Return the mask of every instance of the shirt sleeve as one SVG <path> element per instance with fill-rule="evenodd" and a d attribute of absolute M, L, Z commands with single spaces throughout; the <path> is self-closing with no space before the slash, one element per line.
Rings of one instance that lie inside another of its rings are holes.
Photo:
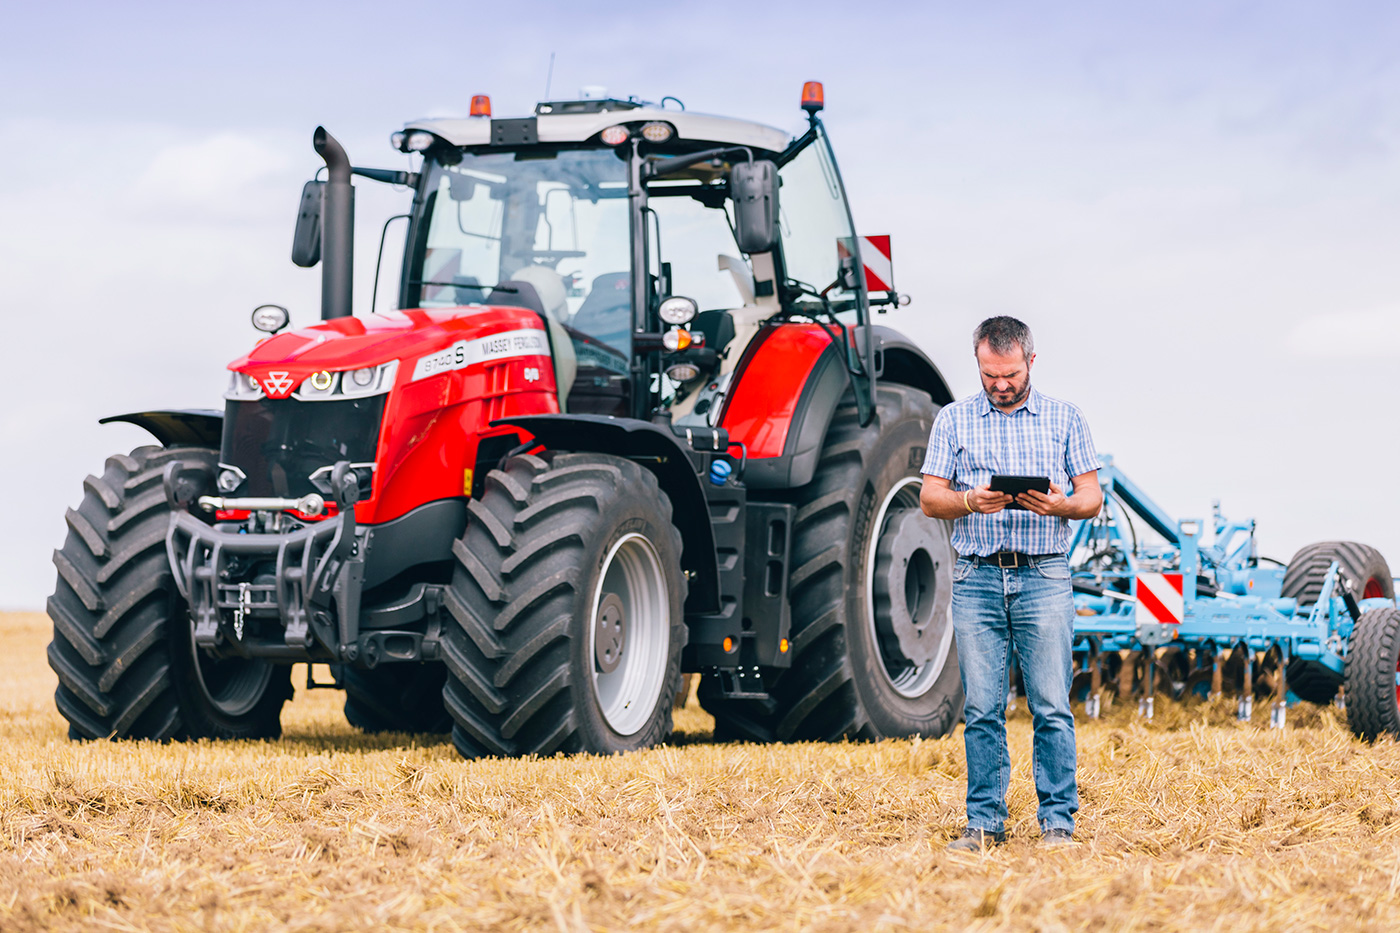
<path fill-rule="evenodd" d="M 1066 448 L 1066 467 L 1068 475 L 1072 477 L 1095 471 L 1102 467 L 1094 445 L 1087 420 L 1082 412 L 1076 407 L 1072 409 Z"/>
<path fill-rule="evenodd" d="M 940 477 L 952 481 L 955 477 L 955 458 L 957 447 L 951 418 L 948 414 L 948 409 L 944 408 L 937 415 L 932 429 L 924 462 L 921 473 Z"/>

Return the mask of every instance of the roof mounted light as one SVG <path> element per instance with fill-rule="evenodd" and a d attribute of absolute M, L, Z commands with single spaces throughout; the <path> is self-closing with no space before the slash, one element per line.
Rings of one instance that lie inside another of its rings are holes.
<path fill-rule="evenodd" d="M 620 125 L 614 125 L 606 128 L 601 132 L 600 137 L 605 144 L 612 146 L 617 146 L 627 141 L 630 136 L 627 127 Z"/>
<path fill-rule="evenodd" d="M 822 83 L 817 81 L 807 81 L 803 86 L 801 100 L 801 108 L 813 116 L 818 112 L 824 109 L 824 91 Z"/>
<path fill-rule="evenodd" d="M 432 133 L 420 130 L 408 132 L 404 144 L 405 151 L 417 152 L 421 152 L 431 147 L 435 141 L 435 137 Z"/>
<path fill-rule="evenodd" d="M 406 134 L 402 131 L 397 131 L 392 133 L 390 139 L 391 147 L 399 151 L 405 151 L 404 143 L 405 145 Z"/>
<path fill-rule="evenodd" d="M 661 143 L 671 139 L 674 134 L 674 129 L 669 123 L 657 121 L 644 124 L 641 129 L 642 136 L 647 140 L 654 143 Z"/>
<path fill-rule="evenodd" d="M 491 117 L 492 113 L 491 108 L 491 102 L 489 96 L 480 94 L 472 96 L 469 115 L 472 117 Z"/>

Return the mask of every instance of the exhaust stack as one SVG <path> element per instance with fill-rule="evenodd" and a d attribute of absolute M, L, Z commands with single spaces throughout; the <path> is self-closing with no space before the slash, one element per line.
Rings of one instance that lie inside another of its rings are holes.
<path fill-rule="evenodd" d="M 318 126 L 313 135 L 313 147 L 326 163 L 328 175 L 322 211 L 321 252 L 323 272 L 322 295 L 322 320 L 352 316 L 354 191 L 351 181 L 351 164 L 342 146 L 324 128 Z"/>

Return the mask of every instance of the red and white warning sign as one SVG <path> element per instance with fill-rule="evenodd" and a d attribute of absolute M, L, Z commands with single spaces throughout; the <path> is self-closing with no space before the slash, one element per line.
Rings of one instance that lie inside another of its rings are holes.
<path fill-rule="evenodd" d="M 878 236 L 860 237 L 860 248 L 868 291 L 874 292 L 881 291 L 890 292 L 894 290 L 892 268 L 891 238 L 888 234 Z"/>
<path fill-rule="evenodd" d="M 1139 573 L 1137 579 L 1137 606 L 1136 619 L 1139 624 L 1181 624 L 1184 614 L 1183 587 L 1183 575 L 1179 573 L 1166 574 L 1158 573 Z"/>

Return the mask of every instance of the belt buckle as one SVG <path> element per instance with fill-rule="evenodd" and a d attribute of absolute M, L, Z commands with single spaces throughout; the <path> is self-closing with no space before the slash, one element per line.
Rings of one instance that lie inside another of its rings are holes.
<path fill-rule="evenodd" d="M 998 569 L 1013 569 L 1020 567 L 1020 555 L 1014 552 L 998 552 L 996 555 Z M 1011 563 L 1006 563 L 1009 557 Z"/>

